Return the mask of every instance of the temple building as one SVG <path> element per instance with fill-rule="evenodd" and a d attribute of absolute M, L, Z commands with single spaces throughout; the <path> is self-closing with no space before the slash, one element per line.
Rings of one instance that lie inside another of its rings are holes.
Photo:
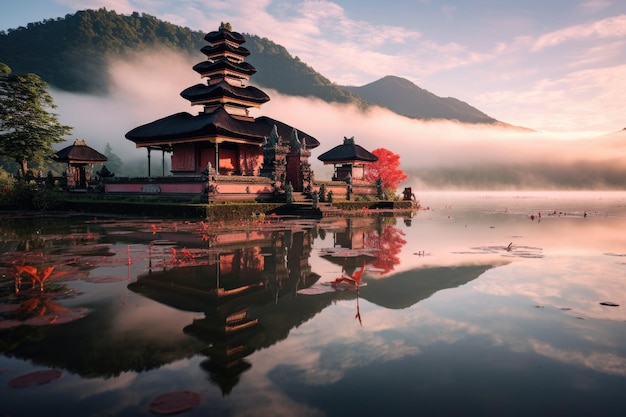
<path fill-rule="evenodd" d="M 86 190 L 93 175 L 93 165 L 100 165 L 107 161 L 107 157 L 94 149 L 86 145 L 86 140 L 75 139 L 74 144 L 57 151 L 53 157 L 53 160 L 67 164 L 67 168 L 65 171 L 65 175 L 67 183 L 66 187 L 71 190 Z"/>
<path fill-rule="evenodd" d="M 365 175 L 365 166 L 378 160 L 377 156 L 371 153 L 359 145 L 355 143 L 354 137 L 349 138 L 345 137 L 343 143 L 318 156 L 318 159 L 326 165 L 330 164 L 334 165 L 334 169 L 333 180 L 340 181 L 344 181 L 349 178 L 352 180 L 363 180 Z"/>
<path fill-rule="evenodd" d="M 268 183 L 254 187 L 247 184 L 244 191 L 251 195 L 269 192 L 280 193 L 289 182 L 295 191 L 311 189 L 312 174 L 308 160 L 311 150 L 320 144 L 315 138 L 284 123 L 269 117 L 252 117 L 250 109 L 258 109 L 270 99 L 262 90 L 248 84 L 256 69 L 244 60 L 251 52 L 242 46 L 246 39 L 239 33 L 233 32 L 223 23 L 219 30 L 208 33 L 204 38 L 210 44 L 200 49 L 207 59 L 192 67 L 206 82 L 194 85 L 182 91 L 180 95 L 194 106 L 203 106 L 196 115 L 185 112 L 174 114 L 135 128 L 126 134 L 126 138 L 134 142 L 138 148 L 146 148 L 150 159 L 150 152 L 154 150 L 171 153 L 171 174 L 175 177 L 206 175 L 210 178 L 230 176 L 267 178 Z M 217 193 L 219 185 L 209 185 L 209 193 Z M 221 188 L 224 193 L 229 189 L 224 183 Z"/>

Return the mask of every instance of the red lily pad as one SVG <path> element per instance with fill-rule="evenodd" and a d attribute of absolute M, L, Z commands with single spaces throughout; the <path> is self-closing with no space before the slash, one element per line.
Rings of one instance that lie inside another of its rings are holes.
<path fill-rule="evenodd" d="M 43 326 L 63 324 L 78 320 L 84 318 L 89 313 L 89 309 L 85 308 L 76 308 L 74 309 L 65 309 L 61 311 L 54 312 L 50 312 L 46 314 L 34 316 L 20 322 L 21 325 L 34 326 Z"/>
<path fill-rule="evenodd" d="M 4 330 L 14 328 L 19 326 L 23 323 L 22 322 L 17 320 L 8 319 L 6 320 L 1 320 L 0 323 L 0 330 Z"/>
<path fill-rule="evenodd" d="M 4 305 L 0 305 L 0 313 L 7 312 L 13 312 L 19 309 L 20 308 L 20 304 L 8 304 Z"/>
<path fill-rule="evenodd" d="M 181 413 L 192 409 L 201 404 L 202 400 L 200 394 L 190 391 L 176 391 L 174 392 L 167 393 L 157 396 L 150 404 L 150 410 L 152 413 L 164 415 Z"/>
<path fill-rule="evenodd" d="M 38 371 L 19 376 L 13 379 L 8 382 L 8 386 L 12 388 L 25 388 L 32 385 L 40 385 L 45 384 L 60 378 L 62 374 L 62 372 L 58 370 L 44 370 L 42 371 Z"/>

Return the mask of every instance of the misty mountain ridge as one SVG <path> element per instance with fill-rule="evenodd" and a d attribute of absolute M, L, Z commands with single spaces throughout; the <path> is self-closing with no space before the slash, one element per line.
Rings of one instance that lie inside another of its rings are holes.
<path fill-rule="evenodd" d="M 416 85 L 407 79 L 391 75 L 388 75 L 374 82 L 360 87 L 346 86 L 347 89 L 355 93 L 370 103 L 379 105 L 387 108 L 398 114 L 413 118 L 429 120 L 434 119 L 453 119 L 469 123 L 496 123 L 497 120 L 464 102 L 454 98 L 442 98 Z"/>
<path fill-rule="evenodd" d="M 149 15 L 135 12 L 130 15 L 123 15 L 103 8 L 98 10 L 86 10 L 55 19 L 50 19 L 0 33 L 0 62 L 4 62 L 16 73 L 35 73 L 52 86 L 65 91 L 94 94 L 106 94 L 108 89 L 107 56 L 129 57 L 134 52 L 164 46 L 193 57 L 201 57 L 200 49 L 207 43 L 203 38 L 210 29 L 196 31 L 166 22 Z M 284 47 L 264 38 L 249 34 L 243 34 L 246 38 L 245 46 L 252 53 L 246 60 L 258 69 L 252 80 L 262 88 L 271 88 L 284 95 L 315 97 L 330 103 L 350 103 L 364 109 L 372 105 L 382 106 L 400 115 L 421 120 L 452 120 L 464 123 L 512 126 L 500 122 L 468 104 L 452 97 L 443 98 L 419 87 L 406 79 L 395 76 L 387 76 L 375 82 L 359 87 L 338 86 L 290 53 Z"/>

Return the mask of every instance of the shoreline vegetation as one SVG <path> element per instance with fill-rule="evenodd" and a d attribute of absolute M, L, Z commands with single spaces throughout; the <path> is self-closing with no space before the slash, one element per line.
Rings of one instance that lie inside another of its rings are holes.
<path fill-rule="evenodd" d="M 310 204 L 300 204 L 240 202 L 193 203 L 158 201 L 127 201 L 105 200 L 64 200 L 55 208 L 40 210 L 13 209 L 8 207 L 0 208 L 0 217 L 12 216 L 29 217 L 111 216 L 142 217 L 213 221 L 235 221 L 256 220 L 270 216 L 295 218 L 318 219 L 325 217 L 340 216 L 361 216 L 376 215 L 382 213 L 410 213 L 420 209 L 419 204 L 411 201 L 349 201 L 335 202 L 331 205 L 314 207 Z"/>

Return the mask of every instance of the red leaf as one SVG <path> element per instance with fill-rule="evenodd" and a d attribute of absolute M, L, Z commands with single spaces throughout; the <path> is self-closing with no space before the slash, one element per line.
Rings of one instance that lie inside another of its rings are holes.
<path fill-rule="evenodd" d="M 363 264 L 361 270 L 353 272 L 352 278 L 355 280 L 356 285 L 359 286 L 361 282 L 362 275 L 365 269 L 366 265 L 366 261 L 364 258 Z"/>

